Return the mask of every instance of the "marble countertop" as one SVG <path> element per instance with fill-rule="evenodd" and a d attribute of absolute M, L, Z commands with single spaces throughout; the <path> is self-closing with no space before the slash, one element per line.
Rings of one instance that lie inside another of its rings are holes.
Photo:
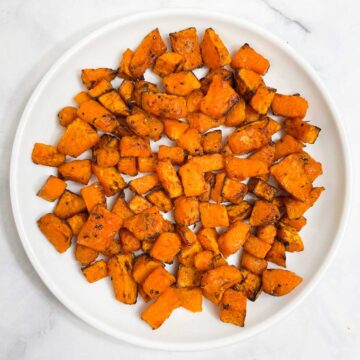
<path fill-rule="evenodd" d="M 261 26 L 283 39 L 302 55 L 314 67 L 329 89 L 336 102 L 345 127 L 352 154 L 354 184 L 351 216 L 343 242 L 335 260 L 321 282 L 302 304 L 285 319 L 268 330 L 248 340 L 229 347 L 204 352 L 178 353 L 153 351 L 135 347 L 112 338 L 90 327 L 67 310 L 48 290 L 35 272 L 25 254 L 16 231 L 11 211 L 8 178 L 11 147 L 20 116 L 28 99 L 38 82 L 50 66 L 67 49 L 90 32 L 116 18 L 141 11 L 158 8 L 191 6 L 196 2 L 185 0 L 135 0 L 131 1 L 67 0 L 56 1 L 38 0 L 1 0 L 0 5 L 0 67 L 1 71 L 0 92 L 0 265 L 0 359 L 116 359 L 120 358 L 153 359 L 231 359 L 358 359 L 360 348 L 359 276 L 356 267 L 359 260 L 360 244 L 357 226 L 360 206 L 359 178 L 360 150 L 359 92 L 360 68 L 360 24 L 359 20 L 360 2 L 356 0 L 324 0 L 314 1 L 256 0 L 232 1 L 198 0 L 196 7 L 215 10 L 240 16 Z"/>

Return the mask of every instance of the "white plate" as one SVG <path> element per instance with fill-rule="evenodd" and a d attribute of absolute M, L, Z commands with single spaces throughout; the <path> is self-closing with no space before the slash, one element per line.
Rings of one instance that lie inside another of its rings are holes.
<path fill-rule="evenodd" d="M 39 84 L 28 103 L 20 121 L 13 149 L 11 164 L 11 195 L 13 211 L 18 231 L 24 247 L 33 265 L 44 282 L 63 304 L 85 321 L 108 334 L 131 343 L 147 347 L 168 350 L 195 350 L 212 348 L 236 342 L 249 337 L 270 326 L 294 309 L 316 284 L 333 257 L 343 232 L 349 206 L 350 183 L 349 166 L 349 157 L 343 130 L 332 101 L 317 75 L 294 51 L 266 31 L 245 21 L 228 15 L 192 9 L 173 9 L 140 14 L 120 19 L 95 32 L 77 44 L 55 63 Z M 216 30 L 232 52 L 246 41 L 271 61 L 271 67 L 265 79 L 268 84 L 283 93 L 294 93 L 299 92 L 309 100 L 310 106 L 307 118 L 322 128 L 319 139 L 315 145 L 308 147 L 309 152 L 324 165 L 324 175 L 316 182 L 325 186 L 326 190 L 314 208 L 307 213 L 308 224 L 302 232 L 306 250 L 299 254 L 288 254 L 288 268 L 304 277 L 303 283 L 289 295 L 281 298 L 262 296 L 254 303 L 249 302 L 245 328 L 240 328 L 219 322 L 216 308 L 205 300 L 203 313 L 194 314 L 181 309 L 176 310 L 168 321 L 157 331 L 153 331 L 141 320 L 139 315 L 144 305 L 140 300 L 136 306 L 128 306 L 115 301 L 109 281 L 105 280 L 90 285 L 84 280 L 71 250 L 61 256 L 56 252 L 39 231 L 35 221 L 43 214 L 52 211 L 54 205 L 37 198 L 36 192 L 53 169 L 34 165 L 30 158 L 34 142 L 56 144 L 61 132 L 56 116 L 58 109 L 72 103 L 72 96 L 82 88 L 79 78 L 80 69 L 88 67 L 117 67 L 122 52 L 128 47 L 135 48 L 145 34 L 157 26 L 165 37 L 170 32 L 194 26 L 201 32 L 207 27 L 212 27 Z"/>

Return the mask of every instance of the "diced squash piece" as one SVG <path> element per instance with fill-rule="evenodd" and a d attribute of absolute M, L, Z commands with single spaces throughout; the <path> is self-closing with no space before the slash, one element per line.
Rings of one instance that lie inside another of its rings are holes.
<path fill-rule="evenodd" d="M 131 60 L 133 55 L 133 52 L 130 48 L 126 49 L 122 56 L 121 63 L 120 61 L 119 68 L 117 74 L 118 77 L 125 79 L 129 79 L 133 78 L 133 75 L 131 74 L 130 67 Z"/>
<path fill-rule="evenodd" d="M 217 33 L 211 28 L 206 28 L 201 45 L 201 52 L 203 60 L 205 65 L 211 69 L 217 69 L 224 66 L 229 65 L 231 61 L 231 58 L 229 52 L 225 46 Z"/>
<path fill-rule="evenodd" d="M 200 81 L 196 77 L 191 71 L 180 71 L 182 72 L 173 73 L 168 75 L 163 78 L 163 83 L 165 90 L 168 94 L 181 96 L 185 96 L 189 95 L 192 91 L 200 88 L 201 86 Z"/>
<path fill-rule="evenodd" d="M 143 197 L 139 195 L 135 195 L 129 202 L 128 204 L 130 208 L 134 214 L 138 214 L 151 207 L 152 207 L 152 204 Z"/>
<path fill-rule="evenodd" d="M 304 171 L 309 181 L 313 182 L 318 176 L 322 175 L 323 171 L 322 170 L 322 164 L 313 159 L 307 152 L 303 151 L 296 153 L 296 155 L 302 163 Z"/>
<path fill-rule="evenodd" d="M 190 126 L 190 128 L 193 128 L 197 130 L 201 133 L 205 132 L 213 128 L 219 127 L 220 126 L 224 124 L 225 118 L 223 117 L 216 119 L 208 116 L 200 112 L 195 112 L 188 114 L 187 118 L 189 122 Z"/>
<path fill-rule="evenodd" d="M 106 200 L 104 192 L 104 190 L 100 184 L 96 182 L 86 187 L 83 187 L 80 192 L 82 197 L 83 198 L 87 208 L 88 212 L 91 212 L 94 207 L 99 204 L 106 206 Z"/>
<path fill-rule="evenodd" d="M 183 65 L 183 70 L 192 70 L 202 66 L 203 63 L 200 50 L 200 46 L 198 40 L 197 32 L 194 26 L 180 31 L 168 34 L 170 38 L 172 49 L 173 51 L 183 56 L 185 61 Z"/>
<path fill-rule="evenodd" d="M 174 217 L 177 224 L 188 226 L 194 224 L 200 220 L 199 202 L 196 198 L 181 196 L 175 200 L 174 205 Z"/>
<path fill-rule="evenodd" d="M 98 254 L 98 252 L 94 250 L 84 246 L 77 244 L 76 243 L 75 252 L 75 257 L 81 264 L 85 266 L 91 263 L 97 258 Z"/>
<path fill-rule="evenodd" d="M 293 137 L 291 135 L 285 134 L 280 140 L 275 143 L 275 153 L 274 160 L 277 160 L 292 153 L 295 153 L 301 151 L 304 146 L 301 142 L 297 140 Z"/>
<path fill-rule="evenodd" d="M 267 254 L 271 247 L 271 245 L 263 241 L 256 237 L 252 235 L 248 237 L 243 246 L 246 251 L 252 255 L 259 258 L 265 258 L 266 254 Z"/>
<path fill-rule="evenodd" d="M 60 110 L 58 114 L 58 118 L 60 125 L 66 127 L 77 118 L 77 108 L 72 106 L 66 106 Z"/>
<path fill-rule="evenodd" d="M 56 167 L 64 163 L 65 159 L 65 155 L 59 152 L 57 148 L 54 146 L 39 143 L 35 143 L 34 146 L 32 153 L 32 161 L 36 164 L 44 165 L 49 166 Z"/>
<path fill-rule="evenodd" d="M 219 247 L 218 244 L 218 235 L 215 228 L 203 228 L 197 233 L 197 238 L 201 245 L 204 250 L 208 250 L 212 252 L 212 253 L 216 255 L 220 253 Z"/>
<path fill-rule="evenodd" d="M 81 245 L 86 246 L 94 250 L 99 251 L 105 251 L 109 246 L 122 225 L 122 221 L 120 217 L 106 209 L 103 205 L 97 205 L 92 211 L 87 221 L 82 228 L 78 236 L 77 243 Z"/>
<path fill-rule="evenodd" d="M 266 270 L 267 266 L 267 261 L 263 259 L 258 258 L 252 255 L 245 251 L 243 251 L 241 261 L 241 266 L 247 270 L 257 275 L 260 275 Z"/>
<path fill-rule="evenodd" d="M 325 190 L 324 187 L 316 187 L 311 190 L 309 195 L 307 199 L 305 201 L 301 201 L 289 198 L 285 199 L 285 204 L 287 216 L 291 219 L 296 219 L 303 215 L 310 207 L 312 207 L 319 197 L 324 190 Z"/>
<path fill-rule="evenodd" d="M 168 158 L 164 160 L 158 161 L 156 168 L 157 174 L 160 182 L 163 187 L 168 194 L 170 198 L 175 198 L 181 196 L 183 193 L 183 189 L 180 180 L 177 175 L 176 171 Z"/>
<path fill-rule="evenodd" d="M 219 75 L 215 75 L 213 78 L 206 95 L 201 102 L 200 108 L 202 113 L 214 118 L 219 118 L 227 113 L 234 104 L 238 102 L 240 98 L 239 96 L 227 81 L 224 81 Z"/>
<path fill-rule="evenodd" d="M 181 246 L 181 240 L 178 234 L 169 232 L 164 232 L 158 236 L 153 245 L 150 251 L 150 255 L 155 259 L 159 260 L 166 263 L 172 263 L 175 257 L 180 250 Z"/>
<path fill-rule="evenodd" d="M 55 248 L 59 253 L 63 253 L 69 248 L 71 244 L 72 234 L 71 228 L 64 222 L 60 218 L 55 215 L 50 213 L 43 216 L 37 222 L 39 227 L 41 231 L 49 241 Z"/>
<path fill-rule="evenodd" d="M 280 296 L 285 295 L 289 293 L 302 282 L 302 278 L 294 273 L 286 270 L 278 269 L 269 269 L 264 271 L 262 275 L 262 279 L 263 289 L 265 293 L 275 296 Z"/>
<path fill-rule="evenodd" d="M 137 285 L 131 274 L 134 260 L 133 254 L 118 254 L 111 257 L 108 262 L 108 272 L 111 279 L 116 299 L 121 302 L 125 304 L 135 304 L 137 300 Z"/>
<path fill-rule="evenodd" d="M 188 123 L 177 120 L 169 119 L 165 119 L 163 120 L 164 126 L 164 131 L 166 135 L 169 139 L 174 141 L 178 140 L 181 136 L 188 129 L 189 125 Z"/>
<path fill-rule="evenodd" d="M 89 89 L 93 88 L 99 81 L 104 80 L 110 81 L 114 79 L 115 77 L 115 71 L 111 69 L 107 68 L 98 68 L 96 69 L 83 69 L 81 72 L 81 78 L 84 85 Z"/>
<path fill-rule="evenodd" d="M 258 113 L 262 115 L 265 115 L 268 111 L 275 95 L 276 90 L 272 88 L 267 87 L 263 85 L 260 85 L 255 92 L 250 101 L 250 104 L 253 109 Z"/>
<path fill-rule="evenodd" d="M 111 256 L 119 254 L 122 250 L 121 244 L 119 240 L 117 239 L 113 239 L 109 246 L 106 250 L 101 252 L 104 256 L 111 257 Z"/>
<path fill-rule="evenodd" d="M 161 77 L 164 77 L 171 74 L 176 72 L 181 71 L 184 63 L 184 57 L 181 55 L 177 53 L 173 52 L 165 52 L 165 53 L 159 56 L 156 60 L 153 69 L 154 73 L 155 73 Z"/>
<path fill-rule="evenodd" d="M 224 159 L 222 155 L 223 154 L 207 154 L 209 155 L 204 155 L 191 158 L 188 162 L 189 163 L 196 164 L 201 172 L 208 173 L 208 172 L 222 170 L 224 167 Z"/>
<path fill-rule="evenodd" d="M 204 176 L 200 168 L 195 162 L 190 162 L 180 167 L 179 172 L 185 195 L 188 197 L 201 195 L 206 189 L 206 184 Z"/>
<path fill-rule="evenodd" d="M 254 71 L 261 75 L 265 75 L 270 65 L 269 61 L 260 54 L 258 53 L 246 43 L 236 52 L 232 59 L 231 63 L 231 67 L 235 69 L 243 68 Z"/>
<path fill-rule="evenodd" d="M 95 160 L 98 166 L 103 167 L 112 167 L 117 165 L 120 159 L 119 146 L 119 140 L 116 138 L 107 134 L 103 134 L 98 143 L 94 146 L 92 151 L 93 155 L 93 160 Z"/>
<path fill-rule="evenodd" d="M 157 175 L 158 174 L 150 174 L 152 175 L 147 175 L 137 178 L 129 182 L 130 189 L 136 193 L 141 195 L 146 193 L 153 189 L 155 187 L 159 185 L 159 179 Z"/>
<path fill-rule="evenodd" d="M 151 156 L 151 152 L 150 143 L 148 139 L 146 139 L 136 136 L 125 136 L 121 138 L 120 145 L 120 151 L 121 157 L 149 157 Z"/>
<path fill-rule="evenodd" d="M 201 286 L 203 293 L 203 295 L 216 304 L 220 303 L 223 294 L 226 290 L 234 285 L 239 282 L 241 277 L 240 272 L 241 271 L 234 266 L 224 265 L 211 269 L 204 273 L 201 279 Z"/>
<path fill-rule="evenodd" d="M 176 146 L 172 146 L 160 145 L 159 147 L 158 154 L 158 158 L 159 160 L 166 159 L 170 159 L 171 163 L 174 165 L 182 165 L 184 161 L 185 157 L 185 153 L 183 148 Z"/>
<path fill-rule="evenodd" d="M 142 240 L 150 240 L 155 238 L 161 233 L 163 224 L 163 219 L 155 205 L 139 214 L 133 216 L 124 220 L 123 226 L 135 235 L 137 239 Z"/>
<path fill-rule="evenodd" d="M 141 80 L 135 82 L 133 95 L 134 101 L 139 107 L 141 107 L 142 101 L 142 96 L 143 94 L 148 92 L 155 93 L 159 93 L 160 91 L 157 85 L 153 83 L 147 81 Z M 133 110 L 134 112 L 134 107 Z"/>
<path fill-rule="evenodd" d="M 235 72 L 235 79 L 237 91 L 246 99 L 251 98 L 251 97 L 255 92 L 258 87 L 264 84 L 262 77 L 257 73 L 256 72 L 249 69 L 243 68 L 241 68 Z"/>
<path fill-rule="evenodd" d="M 84 201 L 81 196 L 67 190 L 66 189 L 60 198 L 54 209 L 54 214 L 62 219 L 66 219 L 87 209 Z"/>
<path fill-rule="evenodd" d="M 201 88 L 202 92 L 206 95 L 208 91 L 214 77 L 215 76 L 219 76 L 232 87 L 233 87 L 233 75 L 232 71 L 222 68 L 217 68 L 219 69 L 211 70 L 207 73 L 205 77 L 204 77 L 200 80 L 201 84 Z"/>
<path fill-rule="evenodd" d="M 240 181 L 244 180 L 249 177 L 254 177 L 267 174 L 269 171 L 267 166 L 263 161 L 247 158 L 248 159 L 243 158 L 229 157 L 225 157 L 225 167 L 226 173 L 229 178 L 232 178 Z"/>
<path fill-rule="evenodd" d="M 300 236 L 296 230 L 290 226 L 283 224 L 280 221 L 279 226 L 279 227 L 277 231 L 277 239 L 282 242 L 285 246 L 286 251 L 291 252 L 299 252 L 304 250 L 304 245 Z"/>
<path fill-rule="evenodd" d="M 203 250 L 201 245 L 199 241 L 196 240 L 193 244 L 189 245 L 183 244 L 182 245 L 181 251 L 178 256 L 179 263 L 185 266 L 194 266 L 194 258 L 196 254 Z"/>
<path fill-rule="evenodd" d="M 201 111 L 200 110 L 200 105 L 204 95 L 201 89 L 196 89 L 189 94 L 186 99 L 187 103 L 187 109 L 188 113 L 197 112 Z"/>
<path fill-rule="evenodd" d="M 138 172 L 137 167 L 137 162 L 135 157 L 121 157 L 118 162 L 117 164 L 117 168 L 120 173 L 131 176 L 136 176 Z"/>
<path fill-rule="evenodd" d="M 279 219 L 280 213 L 278 207 L 272 203 L 262 200 L 257 200 L 253 208 L 249 223 L 252 226 L 263 226 L 274 223 Z"/>
<path fill-rule="evenodd" d="M 129 67 L 130 73 L 136 78 L 140 78 L 144 73 L 147 69 L 153 65 L 157 57 L 161 55 L 166 52 L 166 46 L 162 39 L 160 34 L 158 28 L 156 28 L 147 35 L 145 37 L 137 48 L 132 55 Z"/>
<path fill-rule="evenodd" d="M 223 201 L 222 194 L 223 185 L 225 180 L 226 174 L 221 172 L 215 175 L 215 182 L 213 187 L 212 187 L 210 195 L 210 199 L 214 201 L 219 203 Z"/>
<path fill-rule="evenodd" d="M 74 96 L 73 100 L 80 106 L 83 103 L 87 101 L 91 100 L 91 98 L 87 91 L 82 91 L 80 92 Z"/>
<path fill-rule="evenodd" d="M 226 126 L 233 127 L 238 126 L 244 123 L 245 121 L 245 103 L 244 101 L 241 97 L 240 100 L 234 105 L 232 107 L 226 115 L 225 124 Z"/>
<path fill-rule="evenodd" d="M 152 299 L 157 297 L 173 284 L 176 282 L 176 278 L 161 266 L 154 269 L 146 278 L 142 283 L 142 287 L 145 293 Z"/>
<path fill-rule="evenodd" d="M 197 236 L 186 226 L 176 225 L 176 231 L 180 236 L 182 241 L 185 245 L 190 246 L 195 243 L 197 242 Z"/>
<path fill-rule="evenodd" d="M 161 211 L 166 213 L 170 211 L 173 207 L 172 202 L 171 200 L 163 190 L 156 190 L 146 196 L 146 199 L 152 203 L 154 205 Z"/>
<path fill-rule="evenodd" d="M 303 201 L 305 201 L 309 196 L 312 186 L 311 182 L 308 178 L 304 170 L 303 163 L 301 159 L 295 154 L 290 154 L 280 162 L 272 166 L 270 170 L 271 173 L 282 188 L 297 199 Z"/>
<path fill-rule="evenodd" d="M 246 302 L 247 300 L 245 296 L 242 292 L 231 289 L 227 289 L 224 293 L 221 302 L 220 316 L 220 320 L 226 323 L 230 323 L 238 326 L 243 327 L 245 323 L 246 311 Z"/>
<path fill-rule="evenodd" d="M 92 98 L 96 98 L 112 90 L 112 86 L 111 82 L 105 79 L 102 79 L 93 86 L 88 92 L 88 93 Z"/>
<path fill-rule="evenodd" d="M 245 201 L 241 201 L 239 204 L 231 205 L 226 206 L 230 224 L 232 224 L 237 221 L 240 220 L 244 220 L 250 217 L 252 210 L 252 206 L 249 202 Z"/>
<path fill-rule="evenodd" d="M 228 137 L 228 142 L 233 153 L 236 154 L 244 154 L 251 151 L 256 150 L 266 145 L 270 142 L 271 138 L 267 128 L 268 122 L 267 120 L 260 120 L 238 128 Z"/>
<path fill-rule="evenodd" d="M 112 196 L 122 191 L 127 185 L 126 183 L 118 172 L 116 168 L 114 167 L 103 168 L 92 163 L 92 170 L 95 175 L 98 179 L 101 185 L 103 186 L 106 196 Z"/>
<path fill-rule="evenodd" d="M 108 273 L 107 264 L 104 260 L 100 260 L 98 261 L 83 268 L 82 267 L 82 271 L 88 282 L 91 283 L 95 282 L 108 276 Z"/>
<path fill-rule="evenodd" d="M 305 121 L 299 118 L 293 118 L 291 119 L 286 119 L 284 124 L 284 128 L 286 133 L 301 141 L 305 143 L 314 144 L 321 130 L 319 127 L 312 125 Z"/>
<path fill-rule="evenodd" d="M 208 250 L 204 250 L 196 254 L 194 258 L 194 265 L 197 270 L 202 271 L 206 271 L 214 267 L 213 261 L 214 259 L 214 254 L 212 251 Z"/>
<path fill-rule="evenodd" d="M 179 288 L 181 289 L 177 289 L 181 299 L 181 306 L 188 310 L 192 312 L 201 312 L 202 310 L 202 292 L 200 288 Z"/>
<path fill-rule="evenodd" d="M 137 159 L 137 163 L 138 171 L 141 172 L 156 172 L 157 156 L 156 152 L 155 154 L 154 152 L 151 156 L 147 157 L 138 157 Z"/>
<path fill-rule="evenodd" d="M 117 126 L 117 121 L 115 116 L 103 106 L 95 100 L 89 100 L 89 101 L 82 103 L 79 108 L 77 112 L 78 116 L 83 120 L 98 129 L 105 132 L 112 132 Z"/>
<path fill-rule="evenodd" d="M 248 300 L 253 301 L 255 301 L 259 295 L 261 291 L 262 284 L 261 281 L 261 277 L 257 275 L 252 273 L 245 269 L 240 270 L 241 273 L 241 277 L 240 282 L 234 285 L 233 289 L 242 293 L 246 296 Z"/>
<path fill-rule="evenodd" d="M 152 329 L 156 329 L 160 327 L 169 316 L 171 315 L 172 311 L 179 307 L 182 303 L 182 299 L 177 290 L 173 288 L 169 288 L 161 295 L 150 305 L 142 312 L 141 317 L 145 322 L 147 322 Z"/>
<path fill-rule="evenodd" d="M 132 272 L 132 275 L 135 281 L 140 284 L 145 280 L 150 273 L 158 267 L 162 267 L 162 263 L 157 260 L 152 259 L 149 255 L 145 254 L 143 254 L 138 257 L 135 260 Z"/>
<path fill-rule="evenodd" d="M 178 269 L 177 276 L 177 280 L 176 284 L 178 288 L 191 288 L 200 286 L 201 280 L 201 272 L 196 269 L 195 267 L 189 266 L 184 266 L 180 264 Z"/>
<path fill-rule="evenodd" d="M 255 195 L 260 198 L 268 201 L 272 201 L 276 195 L 278 191 L 277 189 L 266 182 L 258 178 L 251 178 L 248 184 L 248 189 Z"/>
<path fill-rule="evenodd" d="M 270 225 L 261 226 L 257 228 L 257 232 L 256 234 L 259 239 L 271 245 L 274 242 L 277 230 L 274 224 L 268 224 Z"/>
<path fill-rule="evenodd" d="M 113 90 L 102 95 L 98 98 L 99 102 L 108 110 L 112 113 L 118 116 L 124 115 L 125 116 L 129 114 L 129 109 L 128 107 L 117 91 Z"/>
<path fill-rule="evenodd" d="M 232 179 L 226 177 L 224 181 L 222 190 L 221 194 L 224 199 L 233 203 L 236 204 L 240 203 L 243 199 L 244 197 L 247 193 L 247 186 L 244 184 L 236 180 Z"/>
<path fill-rule="evenodd" d="M 202 142 L 202 138 L 200 132 L 196 129 L 192 128 L 188 128 L 177 140 L 177 145 L 182 148 L 191 155 L 194 156 L 202 155 L 203 153 Z"/>
<path fill-rule="evenodd" d="M 73 235 L 76 236 L 78 235 L 82 227 L 86 222 L 88 218 L 88 214 L 86 213 L 80 213 L 76 214 L 66 220 L 72 230 Z"/>
<path fill-rule="evenodd" d="M 182 97 L 174 95 L 170 95 L 162 93 L 153 93 L 147 92 L 142 95 L 142 108 L 146 111 L 154 115 L 168 118 L 173 119 L 177 119 L 184 118 L 187 114 L 186 99 Z"/>
<path fill-rule="evenodd" d="M 292 118 L 296 117 L 303 118 L 305 117 L 308 107 L 308 102 L 302 97 L 298 95 L 288 95 L 276 94 L 271 105 L 272 111 L 275 115 Z"/>
<path fill-rule="evenodd" d="M 92 173 L 92 164 L 90 160 L 75 160 L 73 161 L 64 163 L 58 167 L 59 176 L 63 179 L 72 181 L 80 183 L 86 185 L 89 181 L 91 177 Z"/>
<path fill-rule="evenodd" d="M 224 256 L 226 258 L 240 249 L 248 239 L 250 231 L 250 226 L 242 221 L 238 221 L 230 225 L 227 231 L 220 236 L 218 240 L 219 248 L 221 252 Z"/>
<path fill-rule="evenodd" d="M 222 147 L 222 134 L 221 130 L 214 130 L 216 131 L 209 132 L 203 135 L 202 140 L 202 145 L 204 153 L 210 153 L 208 154 L 218 153 L 221 151 Z"/>
<path fill-rule="evenodd" d="M 273 144 L 269 144 L 254 152 L 249 158 L 251 160 L 257 160 L 263 162 L 269 168 L 272 164 L 274 161 L 275 147 Z"/>
<path fill-rule="evenodd" d="M 272 245 L 270 250 L 269 251 L 266 256 L 266 260 L 268 261 L 276 264 L 283 267 L 286 267 L 286 252 L 285 245 L 281 242 L 277 240 L 275 240 Z"/>
<path fill-rule="evenodd" d="M 284 216 L 286 217 L 282 217 L 281 221 L 281 225 L 282 224 L 290 226 L 299 232 L 306 224 L 307 223 L 307 219 L 303 216 L 293 219 L 288 218 L 290 217 Z"/>
<path fill-rule="evenodd" d="M 122 228 L 119 232 L 120 242 L 121 242 L 122 250 L 126 253 L 131 253 L 140 249 L 141 247 L 141 243 L 131 232 L 126 229 Z"/>
<path fill-rule="evenodd" d="M 122 99 L 128 107 L 131 106 L 134 100 L 134 89 L 135 87 L 134 82 L 133 82 L 129 80 L 124 80 L 119 87 L 118 91 Z"/>
<path fill-rule="evenodd" d="M 225 205 L 205 202 L 201 202 L 200 205 L 200 214 L 202 225 L 205 227 L 216 227 L 229 226 L 229 222 L 227 213 Z"/>
<path fill-rule="evenodd" d="M 65 190 L 67 185 L 64 181 L 55 176 L 51 175 L 47 179 L 45 183 L 38 192 L 37 195 L 47 201 L 53 202 L 61 196 Z"/>
<path fill-rule="evenodd" d="M 125 201 L 124 196 L 122 193 L 116 200 L 113 206 L 111 211 L 121 218 L 123 220 L 133 216 L 134 214 L 128 206 L 127 202 Z"/>

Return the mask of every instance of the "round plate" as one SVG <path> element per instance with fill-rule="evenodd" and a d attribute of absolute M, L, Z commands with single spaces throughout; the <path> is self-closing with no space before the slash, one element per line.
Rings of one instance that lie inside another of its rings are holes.
<path fill-rule="evenodd" d="M 266 31 L 236 17 L 195 9 L 171 9 L 140 14 L 120 19 L 95 32 L 77 44 L 52 66 L 35 90 L 24 111 L 17 132 L 11 160 L 11 195 L 13 211 L 18 231 L 27 254 L 37 272 L 48 287 L 63 304 L 86 322 L 113 336 L 131 343 L 147 347 L 168 350 L 195 350 L 212 348 L 236 342 L 249 337 L 270 326 L 294 309 L 316 284 L 333 257 L 340 240 L 349 206 L 350 181 L 349 170 L 349 157 L 344 134 L 332 101 L 315 72 L 291 49 Z M 58 254 L 39 231 L 36 221 L 44 213 L 52 211 L 54 204 L 48 203 L 37 197 L 36 193 L 50 173 L 55 174 L 55 169 L 35 165 L 30 161 L 34 142 L 56 144 L 61 134 L 56 115 L 60 107 L 72 104 L 72 97 L 82 89 L 79 75 L 82 68 L 117 67 L 122 53 L 127 47 L 135 48 L 146 34 L 157 26 L 166 39 L 168 33 L 195 26 L 201 34 L 206 27 L 213 27 L 232 53 L 244 43 L 248 43 L 270 60 L 271 66 L 265 80 L 268 85 L 277 88 L 280 93 L 290 94 L 300 92 L 310 103 L 307 119 L 323 129 L 316 144 L 307 147 L 311 155 L 323 163 L 324 175 L 315 183 L 325 186 L 326 190 L 316 205 L 307 214 L 308 224 L 301 233 L 305 244 L 305 252 L 296 254 L 288 254 L 288 268 L 305 278 L 302 284 L 289 295 L 279 298 L 263 295 L 254 303 L 248 302 L 246 326 L 242 328 L 223 323 L 218 318 L 218 310 L 205 299 L 203 312 L 194 314 L 182 309 L 176 310 L 161 328 L 154 331 L 140 319 L 140 314 L 145 305 L 140 299 L 136 306 L 127 306 L 114 299 L 110 281 L 104 280 L 90 285 L 85 281 L 71 250 L 62 255 Z"/>

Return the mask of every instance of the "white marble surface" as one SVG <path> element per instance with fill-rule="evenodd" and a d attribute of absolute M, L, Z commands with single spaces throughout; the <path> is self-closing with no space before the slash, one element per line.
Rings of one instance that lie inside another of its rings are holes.
<path fill-rule="evenodd" d="M 211 0 L 197 1 L 195 6 L 238 15 L 259 24 L 286 41 L 301 54 L 316 69 L 336 100 L 351 145 L 354 182 L 352 212 L 343 243 L 335 260 L 317 288 L 290 316 L 272 328 L 244 342 L 228 347 L 207 352 L 183 353 L 157 352 L 134 347 L 104 335 L 81 321 L 68 311 L 45 287 L 33 269 L 23 250 L 15 228 L 10 206 L 8 177 L 11 148 L 18 121 L 29 96 L 50 65 L 68 48 L 90 32 L 116 18 L 142 10 L 195 5 L 195 1 L 161 0 L 142 1 L 96 0 L 1 0 L 0 5 L 0 157 L 0 314 L 0 359 L 116 359 L 120 358 L 153 359 L 236 359 L 358 359 L 360 352 L 359 272 L 358 267 L 360 244 L 357 228 L 360 204 L 360 192 L 356 185 L 359 181 L 360 147 L 359 95 L 358 84 L 360 77 L 360 24 L 359 19 L 360 3 L 356 0 L 310 0 L 294 1 L 276 0 L 220 1 Z"/>

